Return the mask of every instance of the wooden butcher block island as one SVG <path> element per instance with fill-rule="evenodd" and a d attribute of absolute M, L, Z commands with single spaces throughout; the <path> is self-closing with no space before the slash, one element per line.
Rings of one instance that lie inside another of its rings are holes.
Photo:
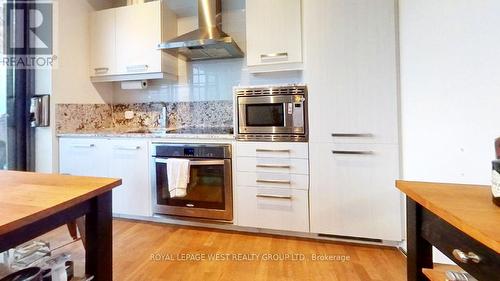
<path fill-rule="evenodd" d="M 437 248 L 461 267 L 480 281 L 500 281 L 500 209 L 492 201 L 491 190 L 490 186 L 450 184 L 397 181 L 396 186 L 407 195 L 407 228 L 408 250 L 408 281 L 433 280 L 445 280 L 442 268 L 433 269 L 432 246 Z"/>
<path fill-rule="evenodd" d="M 111 209 L 112 199 L 111 190 L 121 184 L 121 180 L 117 179 L 95 178 L 7 171 L 0 171 L 0 252 L 10 249 L 83 216 L 86 216 L 86 273 L 95 276 L 94 280 L 105 281 L 112 281 L 112 213 Z"/>

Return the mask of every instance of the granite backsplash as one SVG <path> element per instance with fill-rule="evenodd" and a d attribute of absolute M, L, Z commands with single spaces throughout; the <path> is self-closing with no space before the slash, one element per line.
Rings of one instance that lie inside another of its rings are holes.
<path fill-rule="evenodd" d="M 93 132 L 107 130 L 112 130 L 156 129 L 160 127 L 162 111 L 164 105 L 167 109 L 168 120 L 167 124 L 168 128 L 172 129 L 188 127 L 233 127 L 233 105 L 232 101 L 201 101 L 199 102 L 177 102 L 159 103 L 161 102 L 110 105 L 106 104 L 60 104 L 56 105 L 56 123 L 57 133 L 64 133 Z M 132 119 L 125 119 L 125 111 L 133 111 L 134 115 Z"/>

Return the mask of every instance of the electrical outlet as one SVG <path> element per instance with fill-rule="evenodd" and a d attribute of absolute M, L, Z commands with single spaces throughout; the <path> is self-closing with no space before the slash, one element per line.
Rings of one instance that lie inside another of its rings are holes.
<path fill-rule="evenodd" d="M 129 120 L 134 118 L 135 115 L 133 111 L 125 111 L 125 119 Z"/>

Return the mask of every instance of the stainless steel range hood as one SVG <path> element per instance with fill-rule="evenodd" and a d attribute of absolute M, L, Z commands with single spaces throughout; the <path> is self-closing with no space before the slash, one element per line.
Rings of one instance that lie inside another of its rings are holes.
<path fill-rule="evenodd" d="M 222 31 L 222 11 L 221 0 L 198 0 L 198 21 L 199 27 L 198 29 L 163 43 L 159 44 L 159 48 L 174 54 L 179 54 L 189 61 L 230 58 L 242 58 L 244 54 L 233 39 Z"/>

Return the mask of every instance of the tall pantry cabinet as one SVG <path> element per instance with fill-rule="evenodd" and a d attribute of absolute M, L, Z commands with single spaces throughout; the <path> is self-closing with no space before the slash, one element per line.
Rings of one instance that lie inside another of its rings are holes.
<path fill-rule="evenodd" d="M 403 238 L 402 213 L 402 196 L 393 185 L 399 174 L 398 93 L 397 6 L 394 0 L 317 0 L 313 1 L 303 1 L 305 78 L 309 88 L 310 160 L 310 173 L 311 177 L 310 202 L 311 232 L 332 235 L 398 241 Z"/>

